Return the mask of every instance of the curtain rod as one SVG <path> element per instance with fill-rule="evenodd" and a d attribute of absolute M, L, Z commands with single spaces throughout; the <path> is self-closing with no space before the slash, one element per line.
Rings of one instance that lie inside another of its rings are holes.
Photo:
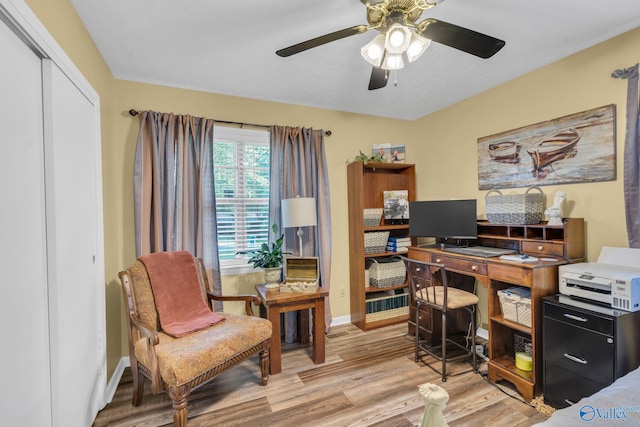
<path fill-rule="evenodd" d="M 269 128 L 272 126 L 266 125 L 255 124 L 249 123 L 238 122 L 219 120 L 215 120 L 214 118 L 214 122 L 219 123 L 238 125 L 241 127 L 244 126 L 248 126 L 264 128 Z M 139 112 L 137 111 L 139 110 L 131 109 L 127 112 L 132 116 L 137 116 Z M 326 136 L 331 136 L 332 132 L 329 130 L 325 131 L 324 132 Z"/>
<path fill-rule="evenodd" d="M 631 71 L 633 67 L 628 67 L 630 68 L 621 69 L 617 69 L 612 72 L 611 75 L 612 78 L 616 78 L 627 79 L 630 71 Z"/>

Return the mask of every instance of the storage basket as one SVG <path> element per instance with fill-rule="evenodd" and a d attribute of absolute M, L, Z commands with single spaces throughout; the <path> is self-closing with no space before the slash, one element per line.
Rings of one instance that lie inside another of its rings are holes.
<path fill-rule="evenodd" d="M 364 250 L 366 254 L 379 253 L 385 252 L 389 235 L 389 231 L 385 231 L 381 232 L 364 232 Z"/>
<path fill-rule="evenodd" d="M 511 287 L 511 288 L 497 291 L 503 317 L 507 320 L 527 326 L 531 327 L 532 322 L 531 313 L 531 307 L 530 290 L 525 288 L 517 287 Z"/>
<path fill-rule="evenodd" d="M 396 286 L 404 283 L 406 279 L 406 269 L 404 261 L 402 259 L 395 257 L 387 257 L 385 258 L 371 258 L 369 262 L 371 262 L 369 268 L 369 281 L 370 285 L 379 288 Z"/>
<path fill-rule="evenodd" d="M 520 352 L 528 355 L 532 355 L 532 343 L 530 338 L 520 334 L 515 333 L 514 336 L 514 352 L 516 353 Z"/>
<path fill-rule="evenodd" d="M 364 226 L 379 226 L 381 221 L 383 210 L 382 208 L 372 208 L 370 209 L 364 209 Z"/>
<path fill-rule="evenodd" d="M 529 187 L 524 194 L 503 195 L 499 190 L 490 190 L 485 197 L 487 216 L 488 222 L 496 224 L 538 224 L 543 218 L 545 206 L 544 195 L 543 191 L 538 187 Z M 539 193 L 529 191 L 536 189 Z M 490 195 L 495 192 L 499 194 L 495 195 Z"/>

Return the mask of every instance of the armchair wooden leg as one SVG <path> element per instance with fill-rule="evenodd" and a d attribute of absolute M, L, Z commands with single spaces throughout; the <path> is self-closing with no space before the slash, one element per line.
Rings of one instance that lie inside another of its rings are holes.
<path fill-rule="evenodd" d="M 267 385 L 269 377 L 270 354 L 270 350 L 271 349 L 267 348 L 259 352 L 260 357 L 260 361 L 261 375 L 262 383 L 265 387 Z"/>
<path fill-rule="evenodd" d="M 168 391 L 169 395 L 172 400 L 172 404 L 174 411 L 173 413 L 174 427 L 187 427 L 188 410 L 187 407 L 189 394 L 191 390 L 188 385 L 183 385 L 177 388 L 173 387 L 169 387 Z"/>
<path fill-rule="evenodd" d="M 142 373 L 137 366 L 137 361 L 134 361 L 131 367 L 133 384 L 133 390 L 132 405 L 137 407 L 141 404 L 143 396 L 144 386 L 144 377 Z"/>

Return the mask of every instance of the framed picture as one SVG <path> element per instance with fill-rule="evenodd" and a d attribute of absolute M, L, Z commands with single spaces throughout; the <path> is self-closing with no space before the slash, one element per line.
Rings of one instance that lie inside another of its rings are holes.
<path fill-rule="evenodd" d="M 390 150 L 390 162 L 393 163 L 405 163 L 405 146 L 403 145 L 391 145 Z"/>
<path fill-rule="evenodd" d="M 374 144 L 372 147 L 372 156 L 380 155 L 386 162 L 391 163 L 405 163 L 405 145 L 395 145 L 388 143 L 383 144 Z"/>
<path fill-rule="evenodd" d="M 615 105 L 612 104 L 485 137 L 478 139 L 478 186 L 480 190 L 603 181 L 616 180 L 616 160 Z"/>
<path fill-rule="evenodd" d="M 408 190 L 395 190 L 393 191 L 384 191 L 383 193 L 384 207 L 383 212 L 385 223 L 396 224 L 406 224 L 409 220 L 409 207 Z"/>
<path fill-rule="evenodd" d="M 372 156 L 376 156 L 377 155 L 379 156 L 387 162 L 390 162 L 391 150 L 391 145 L 390 143 L 387 143 L 383 144 L 373 144 L 372 147 Z"/>

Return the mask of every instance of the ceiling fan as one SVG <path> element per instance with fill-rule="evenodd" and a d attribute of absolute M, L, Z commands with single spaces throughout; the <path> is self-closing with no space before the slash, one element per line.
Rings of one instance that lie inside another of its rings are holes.
<path fill-rule="evenodd" d="M 376 30 L 380 32 L 375 38 L 361 49 L 362 57 L 372 64 L 373 68 L 368 88 L 372 90 L 385 87 L 389 76 L 389 71 L 404 68 L 403 53 L 411 63 L 427 49 L 431 40 L 485 59 L 494 55 L 505 45 L 504 41 L 466 28 L 431 18 L 417 22 L 424 11 L 445 0 L 360 0 L 366 6 L 368 25 L 358 25 L 321 36 L 279 50 L 275 53 L 283 58 L 338 40 L 351 36 L 364 33 L 369 30 Z"/>

